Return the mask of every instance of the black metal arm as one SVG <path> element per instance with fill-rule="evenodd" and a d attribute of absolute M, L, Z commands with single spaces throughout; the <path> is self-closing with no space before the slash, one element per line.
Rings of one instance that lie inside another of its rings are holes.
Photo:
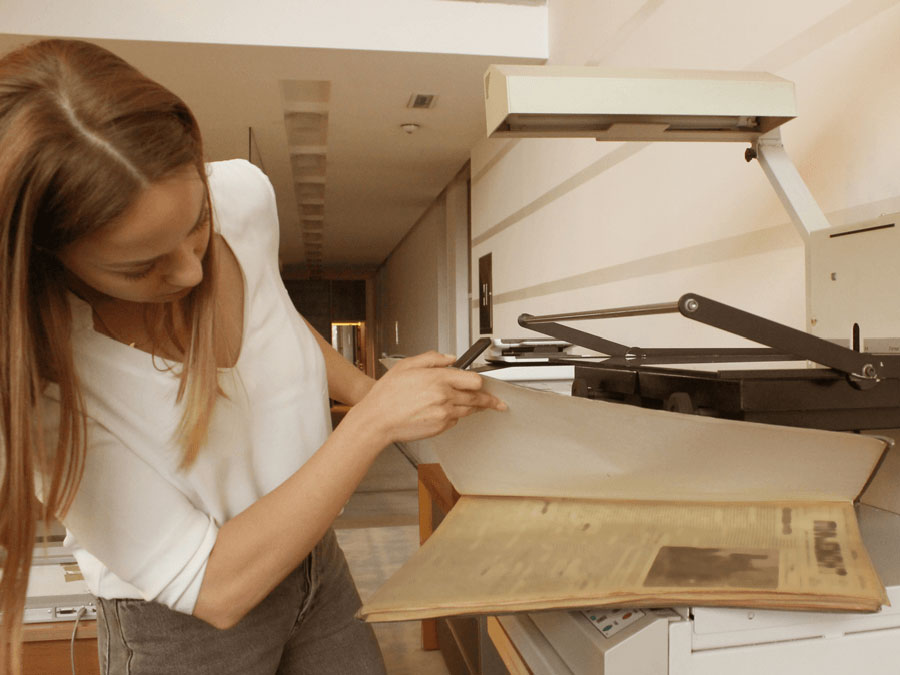
<path fill-rule="evenodd" d="M 678 310 L 683 316 L 741 336 L 758 343 L 767 345 L 844 373 L 857 385 L 873 384 L 886 377 L 900 377 L 900 360 L 892 355 L 879 355 L 854 351 L 805 332 L 698 295 L 689 293 L 682 296 L 678 302 Z"/>
<path fill-rule="evenodd" d="M 858 352 L 835 344 L 821 338 L 693 293 L 682 295 L 677 302 L 538 316 L 523 314 L 518 319 L 519 325 L 597 352 L 610 357 L 609 361 L 619 363 L 684 363 L 714 361 L 808 360 L 841 372 L 855 386 L 863 388 L 873 385 L 882 379 L 900 377 L 900 355 L 878 355 Z M 681 348 L 646 349 L 622 345 L 592 334 L 562 325 L 558 321 L 625 317 L 678 312 L 685 317 L 743 337 L 766 347 L 762 348 Z"/>

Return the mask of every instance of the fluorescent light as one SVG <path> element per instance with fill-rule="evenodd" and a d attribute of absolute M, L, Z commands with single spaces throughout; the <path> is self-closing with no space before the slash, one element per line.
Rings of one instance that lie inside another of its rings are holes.
<path fill-rule="evenodd" d="M 765 72 L 718 71 L 614 69 L 595 67 L 527 66 L 491 66 L 484 77 L 488 136 L 493 137 L 593 137 L 602 140 L 680 141 L 753 141 L 797 115 L 793 83 Z"/>

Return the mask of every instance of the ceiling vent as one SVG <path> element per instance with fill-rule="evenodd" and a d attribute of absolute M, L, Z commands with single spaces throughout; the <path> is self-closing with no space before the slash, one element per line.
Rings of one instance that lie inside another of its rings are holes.
<path fill-rule="evenodd" d="M 434 107 L 438 96 L 431 94 L 421 94 L 415 93 L 411 95 L 406 107 L 413 109 L 429 109 Z"/>

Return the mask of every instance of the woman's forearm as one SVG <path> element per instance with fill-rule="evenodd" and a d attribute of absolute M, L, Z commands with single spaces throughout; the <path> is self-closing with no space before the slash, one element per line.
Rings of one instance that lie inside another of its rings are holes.
<path fill-rule="evenodd" d="M 235 624 L 270 593 L 273 588 L 301 563 L 325 533 L 388 440 L 363 430 L 351 414 L 307 463 L 278 487 L 221 527 L 209 560 L 194 611 L 194 615 L 218 628 L 227 628 Z"/>
<path fill-rule="evenodd" d="M 445 367 L 453 362 L 452 357 L 431 352 L 401 361 L 368 389 L 368 393 L 350 410 L 342 422 L 310 460 L 278 487 L 221 527 L 209 559 L 193 614 L 218 628 L 227 628 L 235 624 L 301 563 L 325 532 L 353 492 L 380 451 L 391 442 L 424 438 L 435 435 L 454 425 L 460 418 L 486 408 L 504 411 L 505 405 L 493 396 L 481 390 L 482 380 L 477 374 Z"/>

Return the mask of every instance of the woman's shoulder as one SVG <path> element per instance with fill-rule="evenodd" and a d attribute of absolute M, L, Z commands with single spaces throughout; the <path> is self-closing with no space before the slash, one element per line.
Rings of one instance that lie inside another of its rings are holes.
<path fill-rule="evenodd" d="M 208 180 L 216 229 L 231 243 L 243 240 L 252 240 L 257 243 L 277 247 L 278 239 L 278 221 L 274 190 L 267 176 L 256 165 L 241 159 L 207 163 Z"/>
<path fill-rule="evenodd" d="M 211 188 L 214 185 L 225 184 L 234 187 L 255 185 L 260 188 L 267 185 L 270 190 L 272 188 L 265 173 L 253 163 L 243 159 L 225 160 L 206 163 L 207 173 Z"/>

